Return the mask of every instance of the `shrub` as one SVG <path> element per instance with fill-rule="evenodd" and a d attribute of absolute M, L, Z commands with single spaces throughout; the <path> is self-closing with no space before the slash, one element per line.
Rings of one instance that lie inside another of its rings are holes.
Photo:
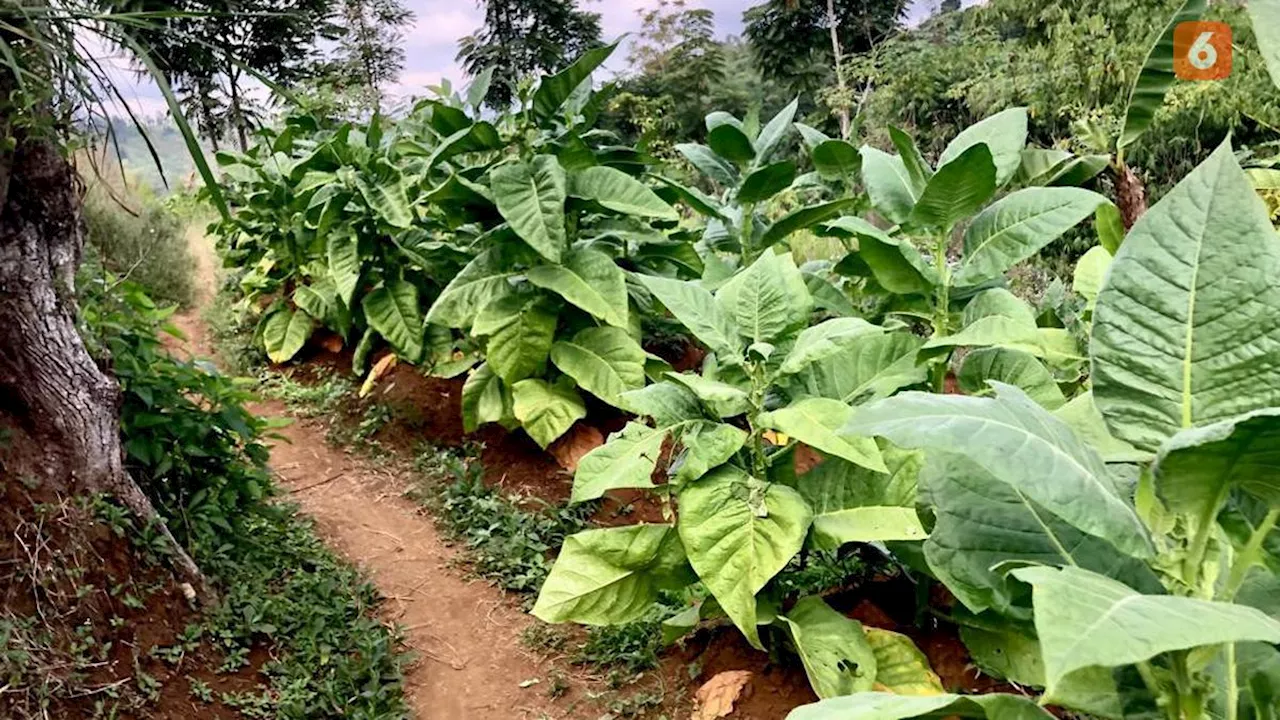
<path fill-rule="evenodd" d="M 85 197 L 84 210 L 90 264 L 98 264 L 104 269 L 141 287 L 155 300 L 187 306 L 194 300 L 195 261 L 188 248 L 184 224 L 176 215 L 154 200 L 140 196 L 127 198 L 128 210 L 101 188 L 95 188 Z"/>

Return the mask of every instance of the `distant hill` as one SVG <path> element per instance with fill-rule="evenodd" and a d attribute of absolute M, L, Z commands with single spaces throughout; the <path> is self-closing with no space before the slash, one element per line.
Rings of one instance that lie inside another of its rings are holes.
<path fill-rule="evenodd" d="M 196 177 L 195 165 L 181 134 L 170 118 L 166 117 L 143 118 L 141 130 L 128 119 L 113 118 L 111 126 L 124 168 L 132 179 L 147 186 L 158 195 L 166 195 L 173 189 L 188 186 Z M 104 143 L 107 157 L 114 159 L 116 151 L 103 126 L 93 141 L 101 147 Z M 143 136 L 143 130 L 155 151 L 153 156 Z M 205 146 L 205 154 L 212 164 L 212 152 Z M 159 168 L 156 162 L 156 156 L 159 160 Z"/>

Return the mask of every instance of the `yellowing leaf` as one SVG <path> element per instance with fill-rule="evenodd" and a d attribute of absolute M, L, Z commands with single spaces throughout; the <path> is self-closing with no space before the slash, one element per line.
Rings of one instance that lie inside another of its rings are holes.
<path fill-rule="evenodd" d="M 394 353 L 389 353 L 376 362 L 367 376 L 359 391 L 359 397 L 366 397 L 373 389 L 378 381 L 395 367 L 398 361 L 398 356 Z"/>
<path fill-rule="evenodd" d="M 898 633 L 874 627 L 864 627 L 866 638 L 876 658 L 877 669 L 875 689 L 902 695 L 919 696 L 942 695 L 945 691 L 939 677 L 931 668 L 927 659 L 909 638 Z"/>

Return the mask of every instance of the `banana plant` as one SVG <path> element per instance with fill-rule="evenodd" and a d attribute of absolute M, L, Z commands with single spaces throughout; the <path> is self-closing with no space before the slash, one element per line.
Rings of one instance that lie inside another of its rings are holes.
<path fill-rule="evenodd" d="M 476 166 L 457 166 L 427 196 L 460 233 L 478 233 L 471 245 L 478 253 L 449 283 L 427 312 L 429 326 L 456 329 L 480 346 L 483 362 L 471 371 L 462 391 L 463 421 L 468 431 L 490 421 L 523 428 L 542 448 L 548 446 L 588 413 L 582 390 L 609 405 L 618 405 L 621 394 L 644 387 L 647 371 L 662 364 L 642 348 L 638 303 L 649 299 L 634 279 L 644 273 L 697 277 L 702 271 L 701 259 L 676 227 L 679 213 L 636 176 L 648 163 L 638 152 L 610 143 L 611 137 L 590 129 L 601 100 L 591 87 L 591 72 L 609 56 L 609 48 L 589 52 L 561 73 L 543 78 L 537 87 L 522 94 L 523 111 L 495 119 L 503 151 L 479 156 Z M 462 110 L 437 103 L 433 112 L 447 114 L 456 126 L 469 121 Z"/>
<path fill-rule="evenodd" d="M 924 530 L 915 508 L 916 455 L 840 430 L 855 413 L 849 402 L 863 403 L 925 380 L 915 361 L 920 339 L 843 316 L 809 326 L 814 303 L 791 256 L 768 251 L 712 294 L 698 282 L 643 275 L 637 279 L 711 352 L 700 373 L 668 371 L 658 383 L 620 395 L 620 406 L 653 424 L 635 420 L 579 461 L 571 501 L 584 502 L 621 488 L 638 488 L 657 493 L 675 522 L 592 530 L 568 538 L 532 612 L 548 622 L 624 623 L 642 616 L 663 590 L 678 589 L 698 580 L 712 596 L 685 618 L 683 628 L 716 613 L 726 614 L 754 647 L 763 648 L 762 626 L 787 635 L 800 654 L 815 690 L 825 697 L 907 680 L 940 689 L 936 678 L 907 638 L 865 629 L 827 607 L 820 598 L 803 599 L 782 613 L 787 598 L 771 581 L 804 548 L 835 549 L 847 543 L 922 539 Z M 826 457 L 818 467 L 796 478 L 793 454 L 800 442 Z M 894 678 L 893 668 L 911 668 Z"/>
<path fill-rule="evenodd" d="M 756 132 L 730 113 L 719 111 L 706 115 L 707 145 L 683 142 L 675 147 L 716 192 L 714 197 L 665 177 L 657 176 L 666 186 L 665 195 L 673 201 L 678 199 L 707 219 L 702 242 L 708 250 L 729 252 L 740 255 L 744 266 L 793 233 L 834 217 L 854 202 L 850 199 L 839 199 L 804 205 L 772 221 L 765 212 L 768 202 L 782 192 L 796 186 L 810 184 L 810 178 L 797 177 L 797 163 L 791 159 L 776 159 L 784 145 L 799 101 L 793 101 Z M 823 158 L 831 154 L 824 149 Z"/>
<path fill-rule="evenodd" d="M 941 152 L 935 169 L 922 155 L 909 136 L 895 128 L 890 131 L 898 152 L 894 155 L 868 146 L 861 149 L 861 180 L 881 226 L 851 214 L 825 223 L 822 232 L 846 239 L 855 249 L 835 267 L 838 272 L 863 278 L 865 287 L 883 292 L 889 298 L 883 307 L 886 314 L 929 325 L 930 336 L 920 357 L 932 367 L 935 392 L 945 390 L 953 348 L 975 348 L 957 374 L 960 381 L 981 390 L 989 379 L 1011 381 L 1025 376 L 1049 394 L 1056 379 L 1075 380 L 1083 373 L 1083 359 L 1070 333 L 1061 328 L 1038 327 L 1034 310 L 1001 286 L 1006 272 L 1109 204 L 1103 195 L 1057 183 L 1089 180 L 1099 169 L 1097 161 L 1026 149 L 1026 109 L 1016 108 L 998 113 L 964 130 Z M 1020 178 L 1030 185 L 998 195 Z M 963 235 L 959 253 L 953 253 L 953 237 Z"/>
<path fill-rule="evenodd" d="M 936 519 L 923 549 L 929 568 L 960 602 L 956 618 L 977 664 L 1024 686 L 1043 688 L 1037 702 L 1102 718 L 1163 718 L 1167 720 L 1269 718 L 1280 705 L 1280 582 L 1275 527 L 1280 515 L 1280 357 L 1280 247 L 1262 204 L 1226 142 L 1135 224 L 1116 253 L 1096 295 L 1090 349 L 1092 390 L 1054 411 L 1009 384 L 994 383 L 995 397 L 945 396 L 908 392 L 861 409 L 845 428 L 846 435 L 873 435 L 926 455 L 920 479 Z M 911 698 L 877 692 L 854 694 L 794 711 L 793 720 L 882 720 L 952 714 L 993 719 L 1054 717 L 1023 700 L 1002 696 Z"/>
<path fill-rule="evenodd" d="M 452 276 L 470 256 L 459 247 L 431 239 L 429 233 L 439 227 L 423 210 L 421 196 L 415 189 L 422 180 L 410 157 L 400 154 L 402 134 L 379 116 L 360 126 L 349 122 L 330 128 L 312 115 L 296 114 L 287 118 L 281 130 L 263 130 L 258 144 L 245 154 L 221 152 L 216 156 L 224 174 L 224 193 L 235 214 L 213 226 L 226 266 L 249 268 L 240 278 L 244 309 L 262 310 L 256 336 L 273 362 L 286 362 L 297 354 L 318 327 L 324 326 L 347 342 L 359 337 L 358 365 L 380 337 L 401 357 L 414 363 L 424 359 L 428 347 L 420 305 L 442 288 L 435 278 Z"/>

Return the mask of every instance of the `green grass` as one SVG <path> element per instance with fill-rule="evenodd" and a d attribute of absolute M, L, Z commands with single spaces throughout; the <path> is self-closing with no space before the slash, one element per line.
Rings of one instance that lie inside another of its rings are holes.
<path fill-rule="evenodd" d="M 551 567 L 550 552 L 560 547 L 565 537 L 586 528 L 588 519 L 595 511 L 596 503 L 584 503 L 567 507 L 555 507 L 535 498 L 509 497 L 483 483 L 483 471 L 477 458 L 453 451 L 429 449 L 421 453 L 415 463 L 422 476 L 413 496 L 432 510 L 438 524 L 448 537 L 462 544 L 468 561 L 475 573 L 504 589 L 528 595 L 528 601 L 539 590 Z"/>
<path fill-rule="evenodd" d="M 152 198 L 139 193 L 126 193 L 117 201 L 99 185 L 86 195 L 83 211 L 87 232 L 87 261 L 92 265 L 99 265 L 116 276 L 129 279 L 145 288 L 152 299 L 162 304 L 172 303 L 188 307 L 194 300 L 195 259 L 188 248 L 184 221 Z"/>

